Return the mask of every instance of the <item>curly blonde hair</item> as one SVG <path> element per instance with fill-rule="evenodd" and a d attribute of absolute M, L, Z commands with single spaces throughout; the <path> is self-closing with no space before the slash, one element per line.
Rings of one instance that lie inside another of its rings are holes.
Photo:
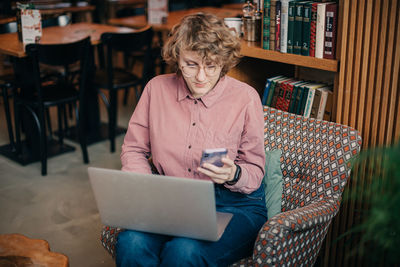
<path fill-rule="evenodd" d="M 229 29 L 225 24 L 223 20 L 212 14 L 206 13 L 199 13 L 190 15 L 184 17 L 179 24 L 175 25 L 171 31 L 167 40 L 162 50 L 162 55 L 165 62 L 177 71 L 179 70 L 179 54 L 180 50 L 195 51 L 206 61 L 210 61 L 215 63 L 222 67 L 221 73 L 221 77 L 225 74 L 238 63 L 241 57 L 240 52 L 240 39 L 235 35 Z"/>

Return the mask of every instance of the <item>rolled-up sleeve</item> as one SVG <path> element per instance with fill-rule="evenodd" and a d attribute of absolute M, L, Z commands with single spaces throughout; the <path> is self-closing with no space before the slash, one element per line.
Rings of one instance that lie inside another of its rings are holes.
<path fill-rule="evenodd" d="M 149 104 L 150 102 L 149 85 L 147 85 L 144 90 L 140 99 L 131 117 L 122 147 L 121 159 L 122 169 L 124 171 L 129 171 L 141 173 L 151 173 L 151 169 L 148 160 L 150 153 L 149 124 Z"/>
<path fill-rule="evenodd" d="M 248 194 L 258 189 L 261 184 L 265 170 L 264 131 L 264 119 L 262 106 L 258 95 L 253 97 L 252 101 L 247 105 L 246 112 L 244 119 L 244 126 L 238 151 L 238 155 L 235 161 L 241 168 L 242 172 L 239 181 L 233 186 L 226 185 L 230 190 Z"/>

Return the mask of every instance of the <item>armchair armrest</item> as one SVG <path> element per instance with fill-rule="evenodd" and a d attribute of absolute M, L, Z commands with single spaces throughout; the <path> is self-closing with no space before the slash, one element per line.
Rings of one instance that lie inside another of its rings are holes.
<path fill-rule="evenodd" d="M 285 212 L 278 214 L 266 222 L 260 231 L 254 249 L 252 261 L 255 264 L 271 266 L 292 265 L 296 264 L 309 266 L 312 265 L 315 261 L 331 221 L 338 211 L 340 202 L 333 198 L 320 199 L 304 207 Z"/>
<path fill-rule="evenodd" d="M 262 229 L 268 231 L 269 228 L 274 228 L 277 224 L 282 230 L 299 231 L 309 229 L 323 223 L 329 222 L 336 214 L 339 210 L 340 202 L 332 198 L 325 198 L 323 199 L 317 200 L 301 208 L 299 208 L 278 214 L 276 215 L 265 223 Z"/>

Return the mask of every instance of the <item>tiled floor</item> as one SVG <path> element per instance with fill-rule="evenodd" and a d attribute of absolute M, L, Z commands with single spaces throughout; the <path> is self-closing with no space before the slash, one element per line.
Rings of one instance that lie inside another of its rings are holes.
<path fill-rule="evenodd" d="M 70 267 L 114 266 L 113 260 L 101 245 L 99 239 L 102 226 L 88 179 L 87 172 L 87 166 L 95 166 L 118 169 L 120 168 L 120 147 L 123 141 L 122 135 L 117 138 L 117 149 L 116 153 L 110 153 L 109 142 L 105 141 L 89 146 L 90 165 L 83 164 L 81 150 L 77 144 L 65 141 L 76 147 L 76 151 L 48 159 L 48 176 L 40 176 L 40 163 L 34 163 L 26 166 L 22 166 L 0 155 L 0 234 L 9 233 L 18 233 L 23 234 L 31 238 L 44 239 L 48 241 L 52 251 L 63 253 L 69 257 Z M 120 105 L 118 117 L 118 124 L 123 127 L 127 126 L 130 116 L 133 111 L 135 100 L 130 98 L 127 106 Z M 0 100 L 0 146 L 8 143 L 8 138 L 5 120 L 3 104 Z M 102 120 L 106 121 L 106 113 L 102 105 L 101 114 Z M 132 90 L 130 97 L 134 95 Z"/>

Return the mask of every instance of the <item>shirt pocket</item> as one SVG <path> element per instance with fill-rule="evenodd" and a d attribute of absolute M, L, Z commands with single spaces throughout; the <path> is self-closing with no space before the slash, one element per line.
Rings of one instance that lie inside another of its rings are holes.
<path fill-rule="evenodd" d="M 233 160 L 237 157 L 239 144 L 240 140 L 240 134 L 234 134 L 220 133 L 209 131 L 208 131 L 204 146 L 204 149 L 211 148 L 227 148 L 229 158 Z"/>

